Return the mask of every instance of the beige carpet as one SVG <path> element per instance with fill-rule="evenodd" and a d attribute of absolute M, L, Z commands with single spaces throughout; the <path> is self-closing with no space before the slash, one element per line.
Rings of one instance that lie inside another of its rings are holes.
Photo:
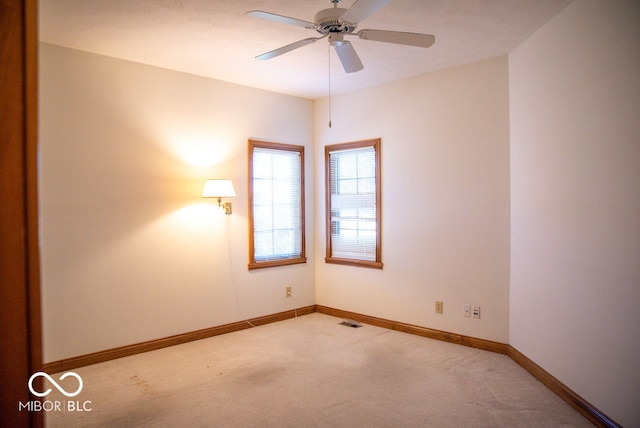
<path fill-rule="evenodd" d="M 84 380 L 84 390 L 75 398 L 66 398 L 55 389 L 46 400 L 75 401 L 92 410 L 82 412 L 50 411 L 45 414 L 48 427 L 450 427 L 528 427 L 591 426 L 589 422 L 507 356 L 366 325 L 356 329 L 340 325 L 341 319 L 316 313 L 285 321 L 82 368 L 75 370 Z"/>

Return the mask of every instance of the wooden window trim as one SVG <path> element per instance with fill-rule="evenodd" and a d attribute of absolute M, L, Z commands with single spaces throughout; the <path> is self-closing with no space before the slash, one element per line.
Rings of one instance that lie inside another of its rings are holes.
<path fill-rule="evenodd" d="M 380 269 L 384 268 L 381 259 L 382 214 L 381 195 L 381 168 L 380 139 L 374 139 L 329 145 L 325 146 L 325 190 L 326 250 L 325 263 Z M 329 157 L 331 151 L 364 148 L 366 147 L 373 147 L 375 151 L 376 193 L 376 248 L 375 261 L 352 259 L 332 257 L 331 222 L 330 167 Z"/>
<path fill-rule="evenodd" d="M 305 179 L 304 146 L 262 141 L 258 140 L 248 139 L 248 179 L 249 193 L 248 191 L 249 204 L 248 208 L 249 214 L 249 260 L 248 269 L 251 270 L 278 266 L 282 266 L 306 263 L 307 259 L 306 255 L 305 220 Z M 300 154 L 300 216 L 301 238 L 301 257 L 278 260 L 272 260 L 259 262 L 255 261 L 254 234 L 253 191 L 253 154 L 254 148 L 260 148 L 293 151 Z"/>

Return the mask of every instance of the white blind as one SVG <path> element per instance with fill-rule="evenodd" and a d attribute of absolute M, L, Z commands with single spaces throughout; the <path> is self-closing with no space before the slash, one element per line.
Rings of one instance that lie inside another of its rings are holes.
<path fill-rule="evenodd" d="M 371 146 L 356 149 L 329 151 L 330 230 L 331 248 L 331 257 L 373 261 L 376 261 L 376 219 L 376 157 L 375 148 Z"/>
<path fill-rule="evenodd" d="M 253 214 L 254 236 L 254 257 L 256 262 L 301 257 L 302 246 L 301 215 L 301 160 L 299 151 L 282 150 L 254 147 L 252 163 L 253 167 Z"/>

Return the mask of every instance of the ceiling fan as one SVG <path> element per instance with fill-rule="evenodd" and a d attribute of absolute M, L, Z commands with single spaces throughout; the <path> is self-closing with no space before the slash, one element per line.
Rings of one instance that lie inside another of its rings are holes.
<path fill-rule="evenodd" d="M 316 30 L 322 36 L 303 39 L 257 56 L 257 60 L 267 60 L 328 37 L 329 44 L 334 47 L 345 72 L 352 73 L 363 69 L 364 67 L 353 46 L 349 41 L 344 40 L 344 36 L 357 36 L 361 39 L 428 48 L 435 42 L 435 36 L 426 34 L 372 29 L 363 29 L 355 32 L 358 23 L 370 16 L 392 1 L 390 0 L 358 0 L 348 9 L 337 6 L 343 0 L 331 0 L 333 8 L 324 9 L 315 14 L 314 22 L 307 21 L 258 10 L 250 11 L 245 14 L 252 17 Z"/>

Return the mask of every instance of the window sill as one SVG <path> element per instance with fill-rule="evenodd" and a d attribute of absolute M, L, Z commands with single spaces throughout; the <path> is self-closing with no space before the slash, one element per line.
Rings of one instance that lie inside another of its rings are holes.
<path fill-rule="evenodd" d="M 377 269 L 383 269 L 383 263 L 379 262 L 363 260 L 336 258 L 325 257 L 325 262 L 329 264 L 336 264 L 353 266 L 360 267 L 372 268 Z"/>
<path fill-rule="evenodd" d="M 304 257 L 302 258 L 286 259 L 278 260 L 274 260 L 261 262 L 257 262 L 249 263 L 248 268 L 250 270 L 260 269 L 264 268 L 289 265 L 306 263 L 308 258 Z"/>

